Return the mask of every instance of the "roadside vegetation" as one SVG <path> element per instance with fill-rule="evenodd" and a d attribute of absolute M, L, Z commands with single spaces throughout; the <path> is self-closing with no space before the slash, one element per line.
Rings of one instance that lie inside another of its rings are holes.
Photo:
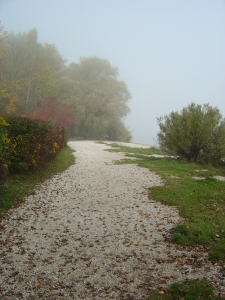
<path fill-rule="evenodd" d="M 110 143 L 110 146 L 114 149 L 110 149 L 107 151 L 116 152 L 120 152 L 124 149 L 125 152 L 130 153 L 134 153 L 147 155 L 151 155 L 155 154 L 160 155 L 165 155 L 166 152 L 156 147 L 142 148 L 133 148 L 125 146 L 119 145 L 119 149 L 117 143 Z"/>
<path fill-rule="evenodd" d="M 85 139 L 105 139 L 128 142 L 133 138 L 123 121 L 130 111 L 128 104 L 131 96 L 125 83 L 118 79 L 118 69 L 112 66 L 107 60 L 96 57 L 81 57 L 79 63 L 67 64 L 54 45 L 38 43 L 38 30 L 32 29 L 26 33 L 21 34 L 8 33 L 0 26 L 0 62 L 1 66 L 0 99 L 0 216 L 8 209 L 23 201 L 25 196 L 34 192 L 38 185 L 55 174 L 63 171 L 74 163 L 73 151 L 66 145 L 66 135 L 68 131 L 71 137 L 81 137 Z M 157 119 L 160 130 L 158 137 L 160 148 L 134 148 L 112 144 L 110 151 L 127 152 L 127 158 L 120 163 L 133 163 L 156 172 L 164 179 L 166 185 L 151 188 L 149 195 L 152 199 L 177 207 L 185 222 L 176 226 L 171 234 L 171 242 L 186 246 L 201 244 L 209 251 L 211 260 L 221 263 L 225 273 L 225 182 L 217 180 L 214 176 L 225 176 L 225 120 L 219 110 L 206 104 L 202 105 L 192 103 L 180 112 L 173 112 Z M 214 299 L 207 283 L 200 281 L 171 286 L 167 294 L 161 294 L 148 299 Z M 151 154 L 166 155 L 162 158 L 152 157 Z"/>
<path fill-rule="evenodd" d="M 163 291 L 159 292 L 151 293 L 148 298 L 147 300 L 210 300 L 220 300 L 224 299 L 219 296 L 215 296 L 214 291 L 214 289 L 210 286 L 208 282 L 204 280 L 192 280 L 194 281 L 189 281 L 185 283 L 175 283 L 173 284 L 169 287 L 167 292 L 165 294 Z"/>
<path fill-rule="evenodd" d="M 7 210 L 20 203 L 24 201 L 25 196 L 32 194 L 39 185 L 56 174 L 62 172 L 75 163 L 75 159 L 73 153 L 74 151 L 68 146 L 64 146 L 60 152 L 54 159 L 43 166 L 28 172 L 20 174 L 9 174 L 7 178 L 6 184 L 0 190 L 0 217 L 2 217 Z"/>
<path fill-rule="evenodd" d="M 160 186 L 154 187 L 149 190 L 149 196 L 150 198 L 168 205 L 175 206 L 179 209 L 181 216 L 185 219 L 184 223 L 177 225 L 171 233 L 171 237 L 167 237 L 173 242 L 185 246 L 192 246 L 201 244 L 204 251 L 209 251 L 211 260 L 221 264 L 221 268 L 225 268 L 225 230 L 224 226 L 225 222 L 225 181 L 220 181 L 214 178 L 214 176 L 225 176 L 225 167 L 222 163 L 219 167 L 209 166 L 204 166 L 196 163 L 169 157 L 160 158 L 148 156 L 154 153 L 162 154 L 161 150 L 155 151 L 155 148 L 144 149 L 142 148 L 132 148 L 115 144 L 110 144 L 113 148 L 106 151 L 126 152 L 127 159 L 117 162 L 117 164 L 137 164 L 138 166 L 147 168 L 151 171 L 155 171 L 165 182 L 164 186 Z M 200 280 L 194 283 L 189 282 L 181 285 L 175 285 L 170 288 L 166 294 L 157 294 L 157 298 L 155 294 L 149 299 L 221 299 L 209 297 L 210 294 L 204 296 L 205 286 Z M 194 290 L 192 284 L 194 284 Z"/>

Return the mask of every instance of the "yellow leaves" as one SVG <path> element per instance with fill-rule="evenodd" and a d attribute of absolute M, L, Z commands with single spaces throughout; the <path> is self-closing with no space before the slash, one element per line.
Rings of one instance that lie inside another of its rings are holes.
<path fill-rule="evenodd" d="M 10 139 L 8 139 L 7 134 L 5 127 L 10 125 L 3 119 L 4 118 L 0 116 L 0 152 L 7 148 L 9 143 L 10 143 Z"/>
<path fill-rule="evenodd" d="M 5 137 L 2 138 L 2 140 L 5 144 L 9 144 L 10 143 L 10 139 L 5 136 Z"/>
<path fill-rule="evenodd" d="M 38 142 L 37 147 L 38 148 L 34 149 L 34 152 L 36 155 L 37 151 L 38 153 L 41 148 L 41 144 L 39 143 Z"/>
<path fill-rule="evenodd" d="M 56 150 L 57 149 L 59 148 L 59 144 L 58 146 L 57 142 L 54 142 L 52 146 L 53 146 L 52 152 L 51 150 L 50 153 L 56 154 L 57 153 Z"/>
<path fill-rule="evenodd" d="M 10 99 L 9 103 L 6 107 L 5 110 L 7 114 L 10 114 L 16 111 L 16 106 L 15 104 L 19 101 L 17 97 L 14 97 Z"/>
<path fill-rule="evenodd" d="M 16 110 L 16 104 L 19 100 L 18 91 L 22 90 L 23 88 L 23 83 L 21 79 L 12 80 L 8 78 L 7 78 L 1 83 L 0 90 L 1 94 L 1 98 L 5 100 L 6 102 L 5 110 L 7 114 L 10 114 L 15 112 Z"/>
<path fill-rule="evenodd" d="M 10 124 L 6 122 L 2 116 L 0 116 L 0 126 L 9 126 Z"/>
<path fill-rule="evenodd" d="M 55 141 L 53 144 L 53 147 L 57 149 L 58 148 L 60 147 L 58 145 Z"/>
<path fill-rule="evenodd" d="M 3 94 L 5 99 L 5 97 L 10 97 L 10 94 L 9 94 L 7 89 L 1 89 L 2 96 Z"/>

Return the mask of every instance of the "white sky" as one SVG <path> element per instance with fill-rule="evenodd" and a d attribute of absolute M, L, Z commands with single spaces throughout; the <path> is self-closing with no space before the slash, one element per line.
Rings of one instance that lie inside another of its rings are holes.
<path fill-rule="evenodd" d="M 156 145 L 158 128 L 156 118 L 172 111 L 179 111 L 192 102 L 199 104 L 208 103 L 219 108 L 223 116 L 225 116 L 225 0 L 0 0 L 0 20 L 6 31 L 11 32 L 26 32 L 33 28 L 37 29 L 40 43 L 46 42 L 55 44 L 60 53 L 69 63 L 78 62 L 80 57 L 96 56 L 100 58 L 109 60 L 112 66 L 119 68 L 120 77 L 126 84 L 132 96 L 129 106 L 131 110 L 130 115 L 125 119 L 125 123 L 132 132 L 133 142 L 151 145 Z"/>

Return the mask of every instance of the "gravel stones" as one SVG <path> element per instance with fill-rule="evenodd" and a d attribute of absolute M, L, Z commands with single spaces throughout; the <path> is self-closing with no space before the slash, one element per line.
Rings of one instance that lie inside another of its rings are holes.
<path fill-rule="evenodd" d="M 126 299 L 146 299 L 147 292 L 162 288 L 175 281 L 197 278 L 205 278 L 213 282 L 218 290 L 224 292 L 224 278 L 220 273 L 219 266 L 211 264 L 208 259 L 208 254 L 203 247 L 190 248 L 185 250 L 167 242 L 171 228 L 181 221 L 177 210 L 149 199 L 148 190 L 151 186 L 162 185 L 164 181 L 157 175 L 144 168 L 140 168 L 135 165 L 115 165 L 113 161 L 125 158 L 122 153 L 114 153 L 105 151 L 109 146 L 89 141 L 68 142 L 75 151 L 76 163 L 64 172 L 53 177 L 40 187 L 35 194 L 28 197 L 25 203 L 10 211 L 6 217 L 1 223 L 2 229 L 0 239 L 1 248 L 0 253 L 0 291 L 1 299 Z"/>

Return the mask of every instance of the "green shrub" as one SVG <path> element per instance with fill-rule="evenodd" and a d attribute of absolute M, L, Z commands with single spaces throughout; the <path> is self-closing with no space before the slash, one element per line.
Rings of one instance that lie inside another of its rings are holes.
<path fill-rule="evenodd" d="M 66 143 L 65 132 L 64 128 L 60 127 L 53 126 L 45 122 L 33 120 L 27 118 L 20 117 L 9 120 L 10 125 L 8 128 L 8 135 L 10 139 L 12 146 L 12 153 L 10 158 L 9 167 L 9 171 L 13 173 L 16 172 L 24 172 L 30 169 L 38 167 L 46 163 L 56 156 L 65 144 Z"/>
<path fill-rule="evenodd" d="M 158 134 L 158 140 L 161 148 L 165 150 L 170 154 L 176 155 L 189 161 L 216 165 L 220 164 L 225 157 L 225 121 L 217 108 L 212 108 L 209 104 L 199 105 L 192 103 L 187 108 L 183 108 L 182 113 L 175 112 L 171 112 L 169 116 L 165 116 L 157 119 L 160 130 Z"/>

